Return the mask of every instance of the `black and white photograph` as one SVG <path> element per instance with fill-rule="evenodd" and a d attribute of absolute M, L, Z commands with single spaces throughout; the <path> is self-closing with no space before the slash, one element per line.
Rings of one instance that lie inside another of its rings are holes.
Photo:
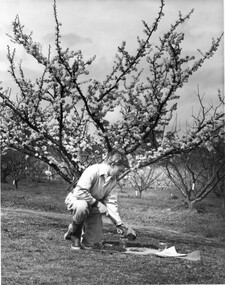
<path fill-rule="evenodd" d="M 1 181 L 1 285 L 8 285 L 118 285 L 183 284 L 225 284 L 225 108 L 224 85 L 224 0 L 0 0 L 0 101 Z"/>

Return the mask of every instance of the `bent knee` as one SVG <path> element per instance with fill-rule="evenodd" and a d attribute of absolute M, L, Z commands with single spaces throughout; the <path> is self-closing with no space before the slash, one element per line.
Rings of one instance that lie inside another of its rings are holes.
<path fill-rule="evenodd" d="M 76 211 L 79 211 L 84 212 L 88 211 L 88 203 L 84 200 L 77 200 L 76 203 Z"/>

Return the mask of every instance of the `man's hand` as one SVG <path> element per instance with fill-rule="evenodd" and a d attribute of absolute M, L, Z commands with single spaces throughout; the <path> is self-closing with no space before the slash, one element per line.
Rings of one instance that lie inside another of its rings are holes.
<path fill-rule="evenodd" d="M 123 224 L 119 225 L 117 227 L 117 232 L 123 236 L 124 238 L 128 238 L 128 240 L 135 240 L 136 238 L 136 234 L 134 230 L 130 227 L 127 227 Z"/>
<path fill-rule="evenodd" d="M 101 202 L 96 200 L 96 201 L 92 206 L 91 204 L 92 208 L 92 213 L 96 214 L 94 213 L 98 214 L 100 213 L 101 214 L 105 214 L 107 211 L 107 207 Z"/>

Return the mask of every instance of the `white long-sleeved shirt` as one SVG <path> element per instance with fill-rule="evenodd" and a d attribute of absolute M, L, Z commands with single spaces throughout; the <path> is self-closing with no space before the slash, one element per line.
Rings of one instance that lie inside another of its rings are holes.
<path fill-rule="evenodd" d="M 96 200 L 100 200 L 107 206 L 108 215 L 115 224 L 118 225 L 122 223 L 118 210 L 117 196 L 117 192 L 116 187 L 117 182 L 116 178 L 108 175 L 108 173 L 110 166 L 104 163 L 99 164 L 95 164 L 89 167 L 84 171 L 79 180 L 75 188 L 71 191 L 73 196 L 79 200 L 83 200 L 87 201 L 91 206 Z"/>

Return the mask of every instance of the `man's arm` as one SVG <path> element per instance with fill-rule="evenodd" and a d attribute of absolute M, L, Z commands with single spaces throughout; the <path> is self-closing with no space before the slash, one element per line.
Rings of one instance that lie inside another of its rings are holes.
<path fill-rule="evenodd" d="M 90 166 L 83 172 L 76 186 L 72 191 L 76 198 L 78 199 L 87 201 L 90 205 L 96 203 L 96 199 L 91 195 L 90 190 L 93 184 L 96 177 L 96 173 L 95 168 L 96 167 Z"/>
<path fill-rule="evenodd" d="M 112 221 L 117 227 L 118 234 L 119 233 L 120 233 L 122 237 L 128 238 L 130 240 L 135 240 L 136 238 L 136 234 L 134 230 L 131 227 L 127 226 L 124 225 L 120 217 L 118 209 L 117 196 L 117 192 L 112 192 L 114 193 L 110 193 L 105 200 L 106 205 L 108 210 L 107 214 Z"/>
<path fill-rule="evenodd" d="M 117 226 L 122 224 L 122 221 L 120 217 L 118 209 L 117 197 L 117 193 L 116 191 L 112 191 L 104 200 L 105 205 L 106 204 L 108 212 L 108 214 L 107 214 L 114 224 Z"/>

